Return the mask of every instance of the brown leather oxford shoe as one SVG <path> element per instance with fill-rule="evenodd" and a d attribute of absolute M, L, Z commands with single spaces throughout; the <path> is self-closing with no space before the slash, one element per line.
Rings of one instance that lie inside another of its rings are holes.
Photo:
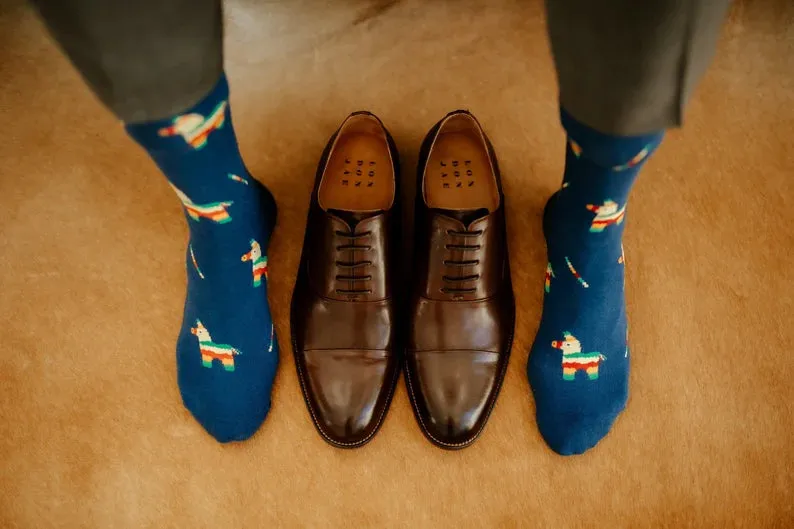
<path fill-rule="evenodd" d="M 399 363 L 395 345 L 394 261 L 398 258 L 399 222 L 398 153 L 390 136 L 378 118 L 368 112 L 358 112 L 349 116 L 330 140 L 320 160 L 310 205 L 301 261 L 291 305 L 291 328 L 296 366 L 303 394 L 315 426 L 326 441 L 337 447 L 351 448 L 363 445 L 373 437 L 385 417 L 399 372 Z"/>
<path fill-rule="evenodd" d="M 506 370 L 514 332 L 515 310 L 508 258 L 504 199 L 498 167 L 492 148 L 477 120 L 467 111 L 457 111 L 449 114 L 434 127 L 425 139 L 420 154 L 418 171 L 414 265 L 416 269 L 409 313 L 410 332 L 405 364 L 407 385 L 415 414 L 423 432 L 431 442 L 445 449 L 458 449 L 470 445 L 481 433 L 496 401 Z"/>

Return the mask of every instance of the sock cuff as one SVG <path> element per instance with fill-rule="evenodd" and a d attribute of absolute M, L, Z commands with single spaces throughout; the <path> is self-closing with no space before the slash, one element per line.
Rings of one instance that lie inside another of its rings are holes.
<path fill-rule="evenodd" d="M 560 114 L 561 124 L 567 133 L 570 147 L 576 157 L 584 157 L 599 166 L 620 171 L 637 165 L 650 155 L 659 145 L 664 135 L 664 131 L 634 136 L 619 136 L 607 134 L 594 129 L 577 120 L 560 106 Z"/>
<path fill-rule="evenodd" d="M 207 137 L 211 131 L 222 128 L 229 118 L 228 100 L 229 94 L 229 88 L 225 73 L 221 75 L 213 88 L 197 103 L 191 107 L 170 117 L 155 121 L 136 123 L 128 123 L 124 125 L 127 132 L 135 141 L 149 151 L 168 150 L 193 150 L 202 148 L 206 142 Z"/>

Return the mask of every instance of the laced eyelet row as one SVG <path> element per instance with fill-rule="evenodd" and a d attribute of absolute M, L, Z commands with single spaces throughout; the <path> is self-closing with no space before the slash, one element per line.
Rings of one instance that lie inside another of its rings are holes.
<path fill-rule="evenodd" d="M 479 280 L 481 276 L 478 272 L 477 274 L 455 275 L 450 275 L 446 274 L 442 276 L 442 280 L 451 285 L 442 287 L 440 291 L 445 294 L 451 294 L 457 297 L 462 295 L 476 292 L 477 288 L 473 286 L 469 287 L 455 286 L 460 284 Z M 449 251 L 475 252 L 481 249 L 482 245 L 477 243 L 469 244 L 467 239 L 477 238 L 483 234 L 483 230 L 464 231 L 448 229 L 445 233 L 449 236 L 460 237 L 464 239 L 464 244 L 454 243 L 449 243 L 445 244 L 444 248 Z M 480 265 L 480 259 L 444 259 L 443 264 L 448 267 L 461 269 L 465 267 L 476 266 Z"/>
<path fill-rule="evenodd" d="M 337 251 L 345 251 L 362 252 L 372 250 L 372 245 L 360 245 L 355 242 L 372 234 L 370 231 L 360 233 L 348 232 L 337 230 L 334 233 L 339 237 L 349 239 L 350 243 L 343 244 L 335 246 Z M 369 260 L 342 261 L 338 260 L 334 264 L 339 268 L 349 270 L 354 270 L 367 267 L 372 266 L 373 262 Z M 337 274 L 334 278 L 338 281 L 357 282 L 364 281 L 368 281 L 372 279 L 372 275 L 365 275 L 361 276 L 346 274 Z M 335 288 L 336 294 L 348 295 L 371 294 L 373 289 L 367 288 Z"/>
<path fill-rule="evenodd" d="M 368 294 L 372 293 L 372 289 L 340 289 L 338 288 L 334 291 L 339 294 L 347 295 Z"/>
<path fill-rule="evenodd" d="M 447 229 L 446 232 L 449 235 L 455 235 L 465 237 L 476 237 L 482 235 L 483 230 L 466 231 L 461 231 L 457 230 Z"/>

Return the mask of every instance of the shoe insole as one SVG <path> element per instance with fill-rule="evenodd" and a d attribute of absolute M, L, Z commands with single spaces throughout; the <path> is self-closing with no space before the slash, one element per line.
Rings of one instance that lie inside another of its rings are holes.
<path fill-rule="evenodd" d="M 431 149 L 424 175 L 424 196 L 428 207 L 451 210 L 471 210 L 484 208 L 491 212 L 497 209 L 500 203 L 498 188 L 484 139 L 475 120 L 467 114 L 456 114 L 447 119 L 442 125 Z"/>
<path fill-rule="evenodd" d="M 374 118 L 365 114 L 358 114 L 351 117 L 344 123 L 331 150 L 318 192 L 319 205 L 326 211 L 330 209 L 354 212 L 369 212 L 389 209 L 393 203 L 395 191 L 395 176 L 385 132 L 379 122 Z"/>

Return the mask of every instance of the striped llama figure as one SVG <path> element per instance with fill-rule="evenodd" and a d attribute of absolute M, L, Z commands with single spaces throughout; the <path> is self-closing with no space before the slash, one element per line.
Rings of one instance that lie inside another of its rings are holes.
<path fill-rule="evenodd" d="M 213 343 L 210 333 L 198 318 L 195 327 L 191 328 L 191 333 L 197 337 L 203 366 L 207 368 L 212 368 L 213 362 L 216 359 L 220 361 L 226 371 L 231 372 L 235 371 L 235 364 L 234 357 L 242 353 L 230 345 Z"/>
<path fill-rule="evenodd" d="M 203 148 L 208 143 L 208 137 L 212 131 L 222 128 L 225 121 L 225 110 L 227 105 L 227 101 L 221 101 L 206 118 L 202 115 L 198 113 L 193 113 L 181 115 L 174 118 L 171 126 L 162 128 L 158 130 L 158 135 L 162 137 L 181 136 L 190 147 L 197 150 Z"/>
<path fill-rule="evenodd" d="M 195 204 L 184 192 L 172 185 L 172 187 L 182 202 L 187 214 L 195 221 L 199 221 L 202 217 L 219 224 L 225 224 L 233 220 L 226 209 L 234 203 L 230 201 L 213 202 L 205 204 Z"/>
<path fill-rule="evenodd" d="M 619 207 L 617 203 L 610 199 L 606 199 L 602 206 L 587 204 L 586 208 L 597 215 L 593 220 L 590 228 L 590 232 L 603 232 L 606 227 L 610 225 L 618 225 L 622 223 L 625 213 L 625 206 Z"/>
<path fill-rule="evenodd" d="M 267 256 L 262 255 L 261 247 L 257 241 L 253 239 L 250 240 L 251 250 L 240 258 L 242 262 L 252 261 L 253 287 L 261 287 L 263 275 L 267 280 L 268 271 L 267 266 Z"/>
<path fill-rule="evenodd" d="M 598 352 L 582 353 L 582 349 L 580 341 L 570 333 L 566 331 L 563 334 L 564 340 L 555 340 L 551 342 L 551 346 L 562 351 L 562 359 L 563 379 L 567 381 L 574 381 L 577 371 L 585 371 L 589 380 L 594 380 L 598 379 L 599 373 L 599 364 L 607 358 Z"/>

